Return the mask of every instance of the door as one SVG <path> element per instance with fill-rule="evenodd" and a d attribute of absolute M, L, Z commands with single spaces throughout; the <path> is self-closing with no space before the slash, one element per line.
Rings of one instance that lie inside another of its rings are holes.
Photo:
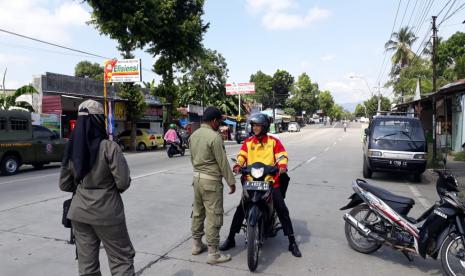
<path fill-rule="evenodd" d="M 59 139 L 58 135 L 53 132 L 47 128 L 40 126 L 33 126 L 33 146 L 35 158 L 35 163 L 40 163 L 59 162 L 62 160 L 65 144 Z"/>

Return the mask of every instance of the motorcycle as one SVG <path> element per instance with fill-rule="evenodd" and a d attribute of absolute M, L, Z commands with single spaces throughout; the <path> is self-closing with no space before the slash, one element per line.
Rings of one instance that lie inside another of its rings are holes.
<path fill-rule="evenodd" d="M 171 158 L 175 155 L 179 154 L 182 156 L 186 155 L 185 154 L 185 149 L 183 145 L 182 144 L 178 144 L 171 142 L 167 142 L 168 145 L 167 150 L 167 154 L 169 158 Z"/>
<path fill-rule="evenodd" d="M 274 181 L 272 177 L 278 174 L 279 170 L 276 165 L 280 161 L 286 157 L 281 156 L 273 166 L 266 165 L 260 162 L 257 162 L 245 167 L 242 167 L 240 172 L 242 176 L 241 180 L 243 185 L 242 202 L 242 207 L 244 211 L 246 224 L 242 228 L 246 235 L 247 255 L 248 266 L 250 271 L 255 271 L 258 265 L 258 258 L 260 249 L 263 245 L 266 238 L 275 237 L 278 231 L 282 229 L 279 222 L 276 211 L 273 206 L 272 194 Z M 235 162 L 237 160 L 231 159 Z"/>
<path fill-rule="evenodd" d="M 350 196 L 350 202 L 339 210 L 353 209 L 343 216 L 345 223 L 345 234 L 350 247 L 356 251 L 367 254 L 375 252 L 383 245 L 390 246 L 404 254 L 409 261 L 413 260 L 409 253 L 415 253 L 426 259 L 427 255 L 434 259 L 440 256 L 443 269 L 447 275 L 465 275 L 465 206 L 457 196 L 458 186 L 456 178 L 445 170 L 434 170 L 438 175 L 436 187 L 439 198 L 437 202 L 416 219 L 409 217 L 408 213 L 414 204 L 414 199 L 394 194 L 381 188 L 370 185 L 366 181 L 359 179 L 353 182 L 353 189 L 355 193 Z"/>

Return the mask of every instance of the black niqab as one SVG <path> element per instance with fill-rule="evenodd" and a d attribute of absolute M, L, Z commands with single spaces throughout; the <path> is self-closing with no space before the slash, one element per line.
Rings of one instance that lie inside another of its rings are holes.
<path fill-rule="evenodd" d="M 105 118 L 103 114 L 95 115 L 90 114 L 88 115 L 79 115 L 75 127 L 70 137 L 65 153 L 63 161 L 63 165 L 67 165 L 71 160 L 74 168 L 74 177 L 76 182 L 79 182 L 87 175 L 94 165 L 96 161 L 101 141 L 108 138 L 108 137 L 105 127 Z M 88 112 L 85 109 L 80 111 Z"/>

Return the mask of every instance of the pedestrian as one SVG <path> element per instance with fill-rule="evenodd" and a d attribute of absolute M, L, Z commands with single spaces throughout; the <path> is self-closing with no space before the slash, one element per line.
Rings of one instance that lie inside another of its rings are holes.
<path fill-rule="evenodd" d="M 234 193 L 236 189 L 234 176 L 228 162 L 222 138 L 218 131 L 222 117 L 221 113 L 216 107 L 209 107 L 204 110 L 203 122 L 200 128 L 193 133 L 189 139 L 189 145 L 194 174 L 193 180 L 194 200 L 193 206 L 192 225 L 191 229 L 193 238 L 192 254 L 197 255 L 203 252 L 208 248 L 208 252 L 207 263 L 214 264 L 226 262 L 231 260 L 231 256 L 227 255 L 221 254 L 218 249 L 220 239 L 219 234 L 220 229 L 223 224 L 223 187 L 222 178 L 224 177 L 228 185 L 230 190 L 229 194 Z M 207 245 L 202 242 L 202 238 L 205 233 Z M 204 228 L 204 222 L 206 218 L 206 223 Z"/>
<path fill-rule="evenodd" d="M 92 100 L 86 100 L 79 107 L 77 123 L 68 143 L 61 169 L 59 186 L 61 190 L 74 193 L 67 217 L 71 222 L 75 237 L 79 271 L 79 275 L 100 275 L 99 252 L 101 241 L 105 249 L 112 275 L 135 275 L 133 263 L 135 252 L 127 230 L 123 203 L 120 194 L 129 188 L 131 180 L 128 166 L 119 146 L 115 142 L 108 140 L 105 124 L 105 118 L 102 104 Z"/>

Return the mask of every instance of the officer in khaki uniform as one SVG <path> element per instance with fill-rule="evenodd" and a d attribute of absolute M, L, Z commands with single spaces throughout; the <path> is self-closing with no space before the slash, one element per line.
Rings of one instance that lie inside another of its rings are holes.
<path fill-rule="evenodd" d="M 73 197 L 67 217 L 72 221 L 72 225 L 76 239 L 79 271 L 79 275 L 101 275 L 99 260 L 100 243 L 102 243 L 107 254 L 112 276 L 131 276 L 135 275 L 133 263 L 135 252 L 127 230 L 123 202 L 120 194 L 129 188 L 131 180 L 128 166 L 119 146 L 114 141 L 109 141 L 105 127 L 105 119 L 102 105 L 95 101 L 89 100 L 82 103 L 79 107 L 78 120 L 67 147 L 61 169 L 59 186 L 61 190 L 76 193 Z"/>
<path fill-rule="evenodd" d="M 223 187 L 222 178 L 224 177 L 230 188 L 230 194 L 234 193 L 236 188 L 234 176 L 228 162 L 222 138 L 217 131 L 222 120 L 221 112 L 216 107 L 209 107 L 204 111 L 202 127 L 194 132 L 189 139 L 189 145 L 194 173 L 193 181 L 194 197 L 192 223 L 192 228 L 193 244 L 192 255 L 198 255 L 207 249 L 206 245 L 202 243 L 202 237 L 205 233 L 208 246 L 208 252 L 207 263 L 212 264 L 226 262 L 232 259 L 229 255 L 224 255 L 219 253 L 218 248 L 220 239 L 219 234 L 220 229 L 223 223 Z M 206 218 L 206 226 L 203 225 Z"/>

